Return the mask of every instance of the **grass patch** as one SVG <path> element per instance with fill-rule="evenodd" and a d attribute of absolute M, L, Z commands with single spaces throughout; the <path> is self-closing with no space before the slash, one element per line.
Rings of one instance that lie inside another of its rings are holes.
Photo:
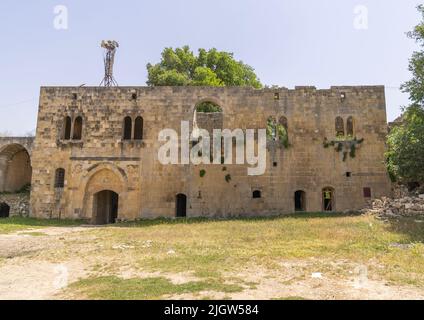
<path fill-rule="evenodd" d="M 89 299 L 124 300 L 148 300 L 159 299 L 166 295 L 172 295 L 188 293 L 195 293 L 203 291 L 215 291 L 231 293 L 235 292 L 239 292 L 244 289 L 237 285 L 231 284 L 227 284 L 214 280 L 191 282 L 176 285 L 167 279 L 162 277 L 122 279 L 115 276 L 102 277 L 85 279 L 72 284 L 69 288 L 73 294 Z"/>
<path fill-rule="evenodd" d="M 82 224 L 82 221 L 74 220 L 43 219 L 30 218 L 18 217 L 11 217 L 9 218 L 4 218 L 0 219 L 0 234 L 10 233 L 22 230 L 30 229 L 35 228 L 49 227 L 58 226 L 74 226 Z"/>

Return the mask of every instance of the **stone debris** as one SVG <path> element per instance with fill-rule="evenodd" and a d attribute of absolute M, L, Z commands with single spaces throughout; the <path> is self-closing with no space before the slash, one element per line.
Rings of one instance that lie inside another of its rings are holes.
<path fill-rule="evenodd" d="M 381 218 L 389 218 L 412 217 L 418 217 L 416 218 L 424 217 L 424 194 L 417 192 L 409 192 L 403 187 L 401 187 L 394 190 L 394 198 L 383 197 L 380 199 L 374 199 L 367 208 L 363 209 L 362 213 L 375 215 Z M 417 218 L 417 222 L 421 222 L 421 220 Z"/>

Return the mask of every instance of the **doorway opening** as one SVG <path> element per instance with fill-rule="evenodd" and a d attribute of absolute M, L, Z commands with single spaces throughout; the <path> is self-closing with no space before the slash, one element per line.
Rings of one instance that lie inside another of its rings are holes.
<path fill-rule="evenodd" d="M 306 209 L 305 203 L 306 197 L 305 191 L 299 190 L 295 192 L 295 211 L 305 211 Z"/>
<path fill-rule="evenodd" d="M 10 213 L 10 206 L 8 204 L 4 203 L 0 203 L 0 218 L 8 218 Z"/>
<path fill-rule="evenodd" d="M 325 188 L 322 190 L 323 204 L 323 211 L 333 211 L 334 209 L 334 189 L 330 188 Z"/>
<path fill-rule="evenodd" d="M 176 197 L 176 217 L 186 217 L 187 215 L 187 196 L 184 194 L 178 194 Z"/>
<path fill-rule="evenodd" d="M 111 224 L 116 222 L 118 215 L 118 209 L 119 195 L 113 191 L 107 190 L 99 192 L 94 195 L 93 216 L 93 224 L 100 225 L 107 224 Z"/>

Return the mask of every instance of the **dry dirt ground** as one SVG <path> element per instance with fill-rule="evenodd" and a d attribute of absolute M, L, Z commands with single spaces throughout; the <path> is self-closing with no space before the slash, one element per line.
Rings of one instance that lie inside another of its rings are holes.
<path fill-rule="evenodd" d="M 91 232 L 103 227 L 83 227 L 49 227 L 41 229 L 21 231 L 9 234 L 0 234 L 0 299 L 65 299 L 82 298 L 78 295 L 64 294 L 68 285 L 76 281 L 93 276 L 109 275 L 109 271 L 97 267 L 102 264 L 101 247 L 96 241 L 89 241 L 93 236 Z M 168 299 L 271 299 L 292 298 L 315 299 L 424 299 L 424 291 L 422 287 L 390 284 L 380 279 L 376 280 L 368 272 L 369 267 L 346 260 L 322 261 L 314 259 L 280 260 L 272 269 L 249 263 L 235 272 L 228 272 L 224 277 L 244 280 L 244 289 L 238 292 L 198 291 L 200 292 L 165 295 L 160 298 Z M 120 267 L 111 272 L 122 279 L 139 278 L 164 277 L 174 284 L 182 284 L 199 280 L 193 272 L 167 272 L 163 271 L 153 272 L 137 267 L 137 263 L 131 263 L 131 246 L 115 243 L 112 248 L 130 259 L 119 266 L 120 260 L 118 255 L 115 260 L 109 254 L 105 259 L 105 263 L 115 263 Z M 78 254 L 73 258 L 71 249 L 66 244 L 75 240 L 82 241 L 91 258 L 83 259 Z M 49 252 L 55 258 L 46 257 L 45 252 Z M 67 251 L 62 261 L 62 251 Z M 92 247 L 87 247 L 87 243 L 92 243 Z M 376 263 L 375 268 L 379 267 Z"/>

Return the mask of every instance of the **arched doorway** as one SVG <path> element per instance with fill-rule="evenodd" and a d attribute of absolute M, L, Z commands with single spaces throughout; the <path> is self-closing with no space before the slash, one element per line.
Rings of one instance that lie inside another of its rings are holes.
<path fill-rule="evenodd" d="M 295 204 L 295 211 L 305 211 L 306 209 L 306 194 L 304 191 L 300 190 L 296 191 L 295 194 L 294 198 Z"/>
<path fill-rule="evenodd" d="M 10 213 L 10 206 L 8 204 L 4 203 L 0 203 L 0 218 L 8 218 Z"/>
<path fill-rule="evenodd" d="M 322 195 L 323 211 L 334 211 L 335 207 L 334 194 L 334 189 L 330 187 L 327 187 L 322 190 Z"/>
<path fill-rule="evenodd" d="M 176 197 L 176 217 L 186 217 L 187 215 L 187 196 L 184 194 L 178 194 Z"/>
<path fill-rule="evenodd" d="M 30 157 L 28 151 L 21 144 L 11 144 L 0 150 L 0 192 L 14 192 L 19 191 L 31 184 L 32 171 Z"/>
<path fill-rule="evenodd" d="M 93 198 L 93 224 L 99 225 L 115 223 L 118 216 L 118 209 L 119 195 L 112 191 L 108 190 L 104 190 L 95 194 Z"/>

